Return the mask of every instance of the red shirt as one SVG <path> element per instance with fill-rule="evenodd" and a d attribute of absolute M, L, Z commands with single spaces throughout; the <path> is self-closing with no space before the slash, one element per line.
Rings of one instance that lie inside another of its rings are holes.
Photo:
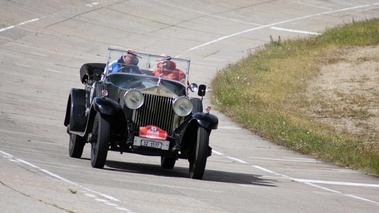
<path fill-rule="evenodd" d="M 183 83 L 185 82 L 186 76 L 184 72 L 176 68 L 176 66 L 175 62 L 171 62 L 170 60 L 171 65 L 170 66 L 170 70 L 163 70 L 159 63 L 158 63 L 157 67 L 152 73 L 152 75 L 157 76 L 161 76 L 162 78 L 166 78 L 179 81 Z"/>

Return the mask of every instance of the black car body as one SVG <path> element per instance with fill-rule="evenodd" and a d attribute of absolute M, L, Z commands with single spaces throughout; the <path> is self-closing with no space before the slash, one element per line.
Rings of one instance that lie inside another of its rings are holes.
<path fill-rule="evenodd" d="M 69 156 L 76 158 L 81 158 L 85 143 L 91 143 L 91 165 L 96 168 L 104 168 L 108 151 L 114 151 L 140 154 L 150 156 L 161 156 L 161 167 L 172 169 L 177 159 L 189 159 L 189 178 L 201 179 L 204 173 L 207 159 L 213 151 L 209 145 L 209 137 L 212 129 L 217 129 L 218 123 L 217 117 L 207 112 L 203 112 L 202 98 L 205 94 L 206 85 L 189 84 L 188 76 L 190 65 L 190 60 L 178 58 L 170 58 L 185 74 L 185 79 L 179 81 L 153 76 L 152 71 L 156 68 L 155 64 L 163 56 L 143 53 L 135 53 L 139 58 L 138 66 L 121 64 L 122 69 L 111 74 L 107 72 L 111 62 L 117 60 L 125 51 L 109 47 L 108 59 L 106 63 L 88 63 L 83 65 L 80 70 L 80 80 L 84 85 L 84 89 L 72 88 L 69 95 L 64 123 L 69 135 Z M 188 96 L 191 91 L 196 93 L 201 98 Z M 139 70 L 141 74 L 130 73 L 131 68 Z"/>

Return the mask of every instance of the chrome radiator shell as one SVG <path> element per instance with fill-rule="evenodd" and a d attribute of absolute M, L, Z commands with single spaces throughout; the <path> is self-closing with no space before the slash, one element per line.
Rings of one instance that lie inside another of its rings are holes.
<path fill-rule="evenodd" d="M 144 103 L 142 107 L 134 111 L 132 117 L 132 122 L 136 131 L 142 126 L 153 125 L 158 127 L 166 131 L 170 135 L 173 133 L 174 129 L 178 126 L 182 119 L 174 113 L 173 108 L 173 103 L 176 98 L 160 96 L 149 94 L 144 94 Z"/>

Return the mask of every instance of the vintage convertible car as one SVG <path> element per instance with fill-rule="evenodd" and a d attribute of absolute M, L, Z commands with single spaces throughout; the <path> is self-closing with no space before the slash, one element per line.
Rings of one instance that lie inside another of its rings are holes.
<path fill-rule="evenodd" d="M 206 85 L 190 84 L 188 77 L 190 66 L 190 61 L 185 59 L 169 57 L 163 58 L 176 64 L 176 71 L 181 70 L 185 79 L 175 80 L 152 75 L 153 70 L 157 68 L 157 63 L 162 60 L 162 56 L 158 55 L 134 52 L 139 60 L 138 65 L 127 65 L 122 63 L 118 64 L 120 68 L 117 72 L 107 73 L 112 62 L 116 62 L 127 51 L 109 47 L 107 63 L 88 63 L 83 65 L 80 70 L 80 80 L 84 85 L 84 89 L 72 88 L 69 94 L 64 122 L 69 136 L 69 156 L 75 158 L 81 158 L 86 142 L 91 144 L 91 165 L 95 168 L 104 168 L 108 151 L 114 151 L 140 154 L 150 156 L 161 156 L 161 168 L 173 169 L 177 159 L 189 159 L 189 177 L 195 179 L 202 179 L 205 170 L 207 158 L 211 156 L 212 150 L 209 144 L 209 138 L 212 129 L 217 129 L 218 123 L 217 117 L 209 113 L 209 106 L 204 113 L 202 101 L 206 91 Z M 190 92 L 197 94 L 200 97 L 189 97 Z"/>

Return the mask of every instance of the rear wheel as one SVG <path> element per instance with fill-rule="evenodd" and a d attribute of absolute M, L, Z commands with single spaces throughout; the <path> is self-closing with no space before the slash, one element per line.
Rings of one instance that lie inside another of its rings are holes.
<path fill-rule="evenodd" d="M 167 169 L 173 169 L 174 166 L 176 162 L 176 158 L 171 157 L 167 157 L 161 156 L 161 167 Z"/>
<path fill-rule="evenodd" d="M 199 125 L 197 132 L 196 141 L 195 145 L 190 161 L 189 170 L 189 174 L 190 178 L 195 179 L 202 179 L 205 170 L 207 158 L 208 157 L 209 137 L 210 133 L 204 128 L 200 126 Z"/>
<path fill-rule="evenodd" d="M 82 155 L 83 151 L 86 141 L 84 137 L 81 137 L 75 134 L 70 133 L 69 142 L 69 156 L 75 158 L 80 158 Z"/>
<path fill-rule="evenodd" d="M 92 133 L 91 148 L 91 163 L 92 167 L 97 168 L 103 168 L 105 164 L 107 156 L 109 146 L 110 132 L 110 125 L 109 121 L 106 117 L 105 115 L 101 115 L 100 113 L 97 113 L 95 118 L 94 121 Z"/>

